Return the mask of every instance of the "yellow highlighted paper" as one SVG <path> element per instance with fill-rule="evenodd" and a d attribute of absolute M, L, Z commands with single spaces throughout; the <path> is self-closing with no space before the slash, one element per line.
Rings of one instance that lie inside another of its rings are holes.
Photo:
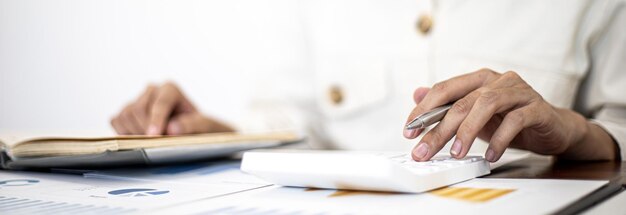
<path fill-rule="evenodd" d="M 497 198 L 505 195 L 516 190 L 513 189 L 503 189 L 481 188 L 454 187 L 447 187 L 428 192 L 431 194 L 441 197 L 473 202 L 486 202 Z"/>

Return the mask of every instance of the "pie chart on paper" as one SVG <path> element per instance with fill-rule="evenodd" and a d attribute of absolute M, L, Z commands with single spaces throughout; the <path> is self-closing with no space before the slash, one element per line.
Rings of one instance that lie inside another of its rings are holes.
<path fill-rule="evenodd" d="M 108 192 L 108 194 L 117 196 L 132 197 L 139 197 L 150 196 L 161 195 L 169 193 L 169 191 L 165 190 L 161 190 L 145 188 L 132 188 L 130 189 L 125 189 L 115 190 Z"/>

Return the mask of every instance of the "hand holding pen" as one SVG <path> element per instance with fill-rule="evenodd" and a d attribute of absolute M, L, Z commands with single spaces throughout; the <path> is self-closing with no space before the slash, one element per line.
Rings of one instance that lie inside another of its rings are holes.
<path fill-rule="evenodd" d="M 404 136 L 410 139 L 416 138 L 428 125 L 440 120 L 442 120 L 423 136 L 411 153 L 414 160 L 421 161 L 429 160 L 433 156 L 450 140 L 456 136 L 450 152 L 455 159 L 464 157 L 477 137 L 490 142 L 484 158 L 494 163 L 501 157 L 507 147 L 526 149 L 541 154 L 556 155 L 563 158 L 584 160 L 615 159 L 615 143 L 605 130 L 594 124 L 590 123 L 581 115 L 571 110 L 554 107 L 547 102 L 514 71 L 501 74 L 488 69 L 481 70 L 463 75 L 435 84 L 432 89 L 424 88 L 417 89 L 414 94 L 416 106 L 409 116 L 404 129 Z"/>

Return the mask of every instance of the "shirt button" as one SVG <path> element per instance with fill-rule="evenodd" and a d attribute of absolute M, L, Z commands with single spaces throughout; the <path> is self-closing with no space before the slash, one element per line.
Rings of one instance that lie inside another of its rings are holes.
<path fill-rule="evenodd" d="M 416 24 L 416 28 L 417 28 L 419 32 L 425 35 L 429 33 L 433 25 L 432 18 L 430 15 L 425 14 L 420 16 Z"/>
<path fill-rule="evenodd" d="M 331 86 L 328 92 L 328 95 L 330 100 L 333 105 L 337 105 L 341 104 L 344 98 L 343 92 L 342 91 L 340 87 L 336 86 Z"/>

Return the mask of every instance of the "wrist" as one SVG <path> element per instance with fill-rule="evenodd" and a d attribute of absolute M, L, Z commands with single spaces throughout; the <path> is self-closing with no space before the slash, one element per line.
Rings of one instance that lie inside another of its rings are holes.
<path fill-rule="evenodd" d="M 571 117 L 569 117 L 566 123 L 572 127 L 570 130 L 570 135 L 571 139 L 568 141 L 570 146 L 569 148 L 575 148 L 573 149 L 579 148 L 591 139 L 592 139 L 591 134 L 591 125 L 585 117 L 578 113 L 571 110 L 566 110 Z"/>
<path fill-rule="evenodd" d="M 571 117 L 567 117 L 566 124 L 570 126 L 569 134 L 570 138 L 567 149 L 557 157 L 561 158 L 579 160 L 612 160 L 616 159 L 615 154 L 616 149 L 614 140 L 604 129 L 590 122 L 580 114 L 570 110 L 566 110 Z"/>

